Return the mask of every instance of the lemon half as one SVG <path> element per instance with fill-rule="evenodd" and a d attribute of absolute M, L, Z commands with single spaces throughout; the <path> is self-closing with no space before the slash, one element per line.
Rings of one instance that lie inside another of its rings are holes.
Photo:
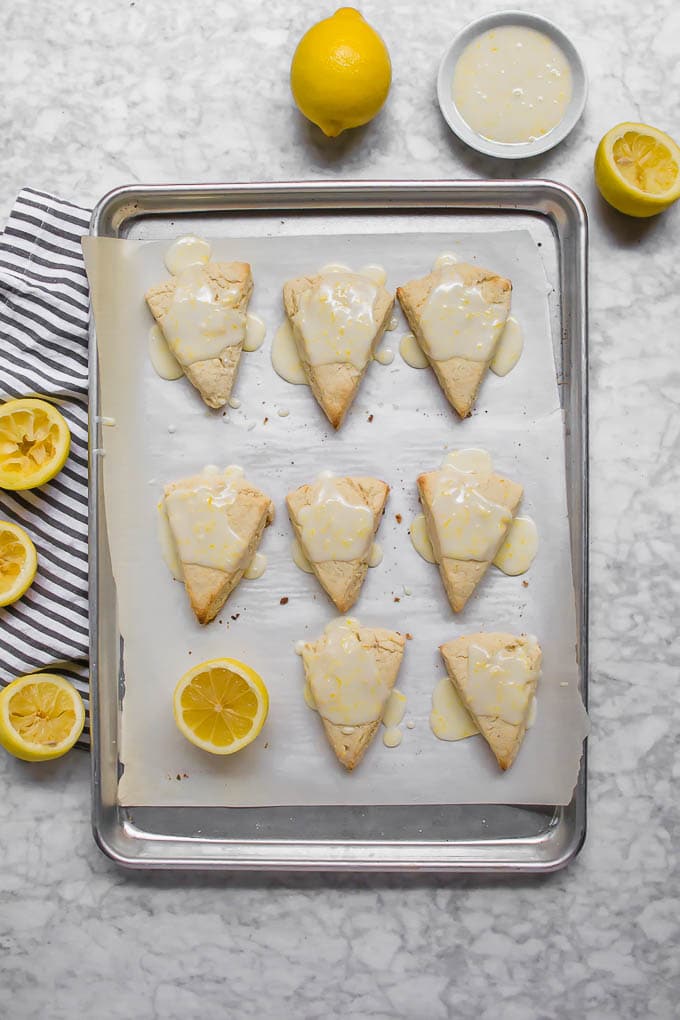
<path fill-rule="evenodd" d="M 70 451 L 70 431 L 65 419 L 53 405 L 43 400 L 34 398 L 22 398 L 8 401 L 0 407 L 0 488 L 15 490 L 30 489 L 44 484 L 53 478 L 63 467 Z"/>
<path fill-rule="evenodd" d="M 0 607 L 12 604 L 24 595 L 34 580 L 37 568 L 37 555 L 35 547 L 27 532 L 19 526 L 10 522 L 0 521 Z"/>
<path fill-rule="evenodd" d="M 291 63 L 291 87 L 295 101 L 301 112 L 328 136 L 335 137 L 345 130 L 365 124 L 377 114 L 386 100 L 391 82 L 391 64 L 388 51 L 380 35 L 367 23 L 359 12 L 352 8 L 341 8 L 334 14 L 311 27 L 299 42 Z"/>
<path fill-rule="evenodd" d="M 85 718 L 85 712 L 82 698 L 74 686 L 61 676 L 49 673 L 38 673 L 18 678 L 0 691 L 0 744 L 15 757 L 33 762 L 55 759 L 67 753 L 77 741 L 83 729 Z"/>
<path fill-rule="evenodd" d="M 659 130 L 644 124 L 627 122 L 617 125 L 604 135 L 597 148 L 594 167 L 596 184 L 606 201 L 619 211 L 633 217 L 648 217 L 664 211 L 680 197 L 680 149 L 670 136 Z"/>
<path fill-rule="evenodd" d="M 261 677 L 250 667 L 236 659 L 220 658 L 201 663 L 186 673 L 175 687 L 173 703 L 175 721 L 181 733 L 194 745 L 213 754 L 222 755 L 233 754 L 249 744 L 259 735 L 267 716 L 269 704 L 268 692 Z"/>

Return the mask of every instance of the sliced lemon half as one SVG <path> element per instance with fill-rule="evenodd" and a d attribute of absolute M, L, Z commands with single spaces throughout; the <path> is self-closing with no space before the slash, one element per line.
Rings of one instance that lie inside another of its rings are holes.
<path fill-rule="evenodd" d="M 0 608 L 12 604 L 24 595 L 34 580 L 37 568 L 37 553 L 32 540 L 24 529 L 17 525 L 6 521 L 0 521 Z"/>
<path fill-rule="evenodd" d="M 55 759 L 67 753 L 75 744 L 84 728 L 85 712 L 81 696 L 71 683 L 59 675 L 48 673 L 39 673 L 20 677 L 0 691 L 0 743 L 9 753 L 22 760 L 34 762 Z"/>
<path fill-rule="evenodd" d="M 70 432 L 66 421 L 56 407 L 46 401 L 35 398 L 23 398 L 8 401 L 0 406 L 0 488 L 11 490 L 23 490 L 43 485 L 57 475 L 64 465 L 70 450 Z"/>
<path fill-rule="evenodd" d="M 648 217 L 664 211 L 680 197 L 680 149 L 670 136 L 659 130 L 644 124 L 625 122 L 613 128 L 603 136 L 597 148 L 594 167 L 596 184 L 606 201 L 619 211 L 634 217 Z"/>
<path fill-rule="evenodd" d="M 181 733 L 194 745 L 213 754 L 222 755 L 233 754 L 249 744 L 259 735 L 267 716 L 269 704 L 268 692 L 262 679 L 252 668 L 235 659 L 221 658 L 203 662 L 184 674 L 175 688 L 173 705 L 175 721 Z"/>

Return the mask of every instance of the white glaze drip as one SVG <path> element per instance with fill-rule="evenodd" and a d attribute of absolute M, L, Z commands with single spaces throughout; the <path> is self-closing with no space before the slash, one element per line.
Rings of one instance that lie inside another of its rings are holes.
<path fill-rule="evenodd" d="M 154 369 L 161 378 L 169 381 L 181 378 L 184 373 L 182 368 L 174 356 L 169 347 L 162 331 L 158 325 L 154 324 L 149 331 L 148 338 L 149 358 Z"/>
<path fill-rule="evenodd" d="M 439 680 L 433 692 L 432 699 L 432 708 L 430 716 L 430 726 L 435 736 L 442 740 L 453 741 L 464 739 L 479 732 L 476 725 L 463 705 L 449 678 L 445 676 Z"/>
<path fill-rule="evenodd" d="M 422 369 L 427 367 L 429 363 L 427 357 L 419 345 L 415 336 L 411 333 L 407 333 L 401 339 L 399 347 L 400 354 L 403 360 L 411 367 L 417 369 Z"/>
<path fill-rule="evenodd" d="M 207 241 L 194 235 L 186 235 L 175 240 L 165 252 L 164 261 L 169 272 L 173 275 L 178 275 L 185 270 L 192 267 L 205 265 L 210 260 L 211 252 L 211 246 Z"/>
<path fill-rule="evenodd" d="M 505 376 L 515 367 L 523 351 L 524 339 L 521 327 L 515 317 L 509 316 L 490 365 L 491 370 L 498 376 Z"/>
<path fill-rule="evenodd" d="M 266 569 L 267 565 L 267 559 L 266 555 L 258 551 L 254 555 L 244 573 L 244 577 L 247 579 L 256 579 L 262 576 Z"/>
<path fill-rule="evenodd" d="M 249 312 L 246 317 L 246 329 L 243 350 L 246 352 L 253 352 L 260 348 L 266 336 L 266 326 L 261 318 Z"/>
<path fill-rule="evenodd" d="M 413 547 L 423 559 L 430 563 L 436 563 L 436 560 L 428 532 L 425 518 L 423 514 L 419 514 L 414 519 L 409 529 L 409 533 Z"/>
<path fill-rule="evenodd" d="M 297 385 L 307 385 L 307 379 L 298 352 L 290 323 L 287 318 L 276 331 L 272 345 L 271 354 L 272 365 L 276 373 L 287 382 Z"/>
<path fill-rule="evenodd" d="M 527 516 L 514 517 L 505 539 L 493 560 L 494 564 L 506 575 L 515 576 L 523 574 L 528 570 L 536 556 L 538 548 L 538 532 L 537 527 L 533 519 Z"/>

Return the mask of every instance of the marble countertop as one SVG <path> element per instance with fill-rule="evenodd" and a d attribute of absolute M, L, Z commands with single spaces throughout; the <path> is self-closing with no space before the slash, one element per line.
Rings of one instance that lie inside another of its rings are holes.
<path fill-rule="evenodd" d="M 590 824 L 586 848 L 568 871 L 538 879 L 342 876 L 205 876 L 122 873 L 106 860 L 92 842 L 89 819 L 89 761 L 78 751 L 52 766 L 30 767 L 0 754 L 0 983 L 13 1017 L 182 1018 L 461 1018 L 671 1018 L 680 995 L 680 799 L 678 662 L 680 437 L 677 331 L 680 302 L 675 270 L 680 207 L 655 220 L 630 222 L 602 205 L 592 180 L 592 160 L 598 137 L 619 120 L 647 120 L 680 137 L 678 113 L 680 8 L 671 0 L 643 7 L 631 0 L 532 2 L 527 8 L 554 18 L 576 41 L 590 74 L 590 97 L 582 123 L 558 149 L 528 162 L 500 165 L 465 148 L 450 135 L 435 105 L 435 74 L 442 47 L 467 18 L 451 1 L 369 0 L 361 9 L 383 34 L 393 57 L 395 83 L 386 109 L 374 124 L 331 143 L 305 123 L 292 107 L 286 78 L 293 45 L 306 26 L 335 7 L 302 0 L 261 4 L 140 0 L 5 0 L 0 7 L 1 220 L 24 183 L 90 204 L 112 186 L 133 182 L 347 178 L 551 177 L 572 186 L 584 197 L 591 223 L 592 574 Z M 497 5 L 481 0 L 477 14 Z"/>

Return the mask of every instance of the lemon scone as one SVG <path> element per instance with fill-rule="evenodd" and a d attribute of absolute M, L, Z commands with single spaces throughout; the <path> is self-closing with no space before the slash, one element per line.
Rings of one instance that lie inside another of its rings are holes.
<path fill-rule="evenodd" d="M 435 560 L 438 565 L 447 596 L 454 612 L 461 612 L 496 556 L 522 499 L 523 489 L 521 485 L 494 473 L 490 456 L 484 450 L 458 450 L 447 455 L 440 469 L 421 474 L 416 481 Z"/>
<path fill-rule="evenodd" d="M 373 540 L 379 527 L 390 488 L 385 482 L 373 477 L 334 477 L 331 472 L 323 472 L 315 483 L 303 485 L 289 493 L 286 499 L 290 519 L 297 539 L 316 577 L 340 612 L 347 612 L 356 602 L 368 569 Z"/>
<path fill-rule="evenodd" d="M 307 379 L 314 396 L 335 429 L 339 428 L 357 392 L 362 379 L 390 319 L 394 299 L 383 286 L 361 274 L 343 271 L 324 271 L 317 275 L 290 280 L 283 287 L 284 310 L 290 322 L 299 356 Z"/>
<path fill-rule="evenodd" d="M 524 738 L 540 673 L 542 653 L 536 637 L 523 635 L 517 636 L 506 633 L 476 633 L 462 636 L 442 645 L 440 649 L 448 675 L 466 709 L 494 754 L 502 770 L 507 770 L 515 759 Z"/>
<path fill-rule="evenodd" d="M 206 468 L 201 474 L 171 483 L 166 486 L 160 509 L 167 519 L 171 539 L 174 545 L 190 604 L 199 622 L 205 625 L 214 618 L 243 577 L 257 551 L 264 529 L 274 519 L 274 507 L 269 497 L 246 480 L 242 468 L 232 465 L 221 471 L 217 468 Z"/>
<path fill-rule="evenodd" d="M 400 633 L 381 628 L 364 627 L 356 619 L 341 617 L 328 624 L 322 636 L 315 641 L 299 643 L 298 649 L 303 661 L 306 680 L 329 741 L 340 763 L 350 772 L 357 766 L 378 730 L 399 671 L 406 641 Z"/>
<path fill-rule="evenodd" d="M 512 285 L 510 281 L 486 269 L 463 263 L 455 263 L 436 269 L 424 278 L 414 280 L 397 289 L 397 296 L 411 329 L 415 335 L 447 398 L 462 419 L 470 414 L 482 380 L 490 365 L 510 311 Z"/>
<path fill-rule="evenodd" d="M 204 402 L 211 408 L 222 408 L 230 398 L 245 340 L 247 309 L 253 286 L 250 264 L 240 262 L 209 262 L 203 265 L 191 265 L 163 283 L 150 289 L 145 295 L 148 306 L 163 332 L 169 348 L 188 379 L 198 389 Z"/>

